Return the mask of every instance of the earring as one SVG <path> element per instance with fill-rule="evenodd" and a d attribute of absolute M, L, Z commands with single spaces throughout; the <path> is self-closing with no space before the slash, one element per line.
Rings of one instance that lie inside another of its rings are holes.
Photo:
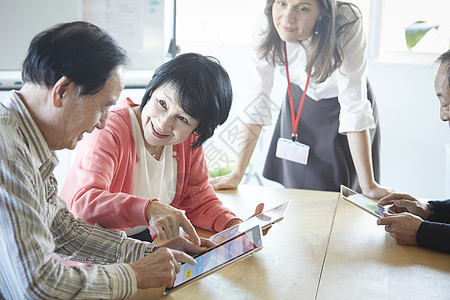
<path fill-rule="evenodd" d="M 315 35 L 318 35 L 319 33 L 319 22 L 321 21 L 321 17 L 320 16 L 316 22 L 315 31 Z"/>

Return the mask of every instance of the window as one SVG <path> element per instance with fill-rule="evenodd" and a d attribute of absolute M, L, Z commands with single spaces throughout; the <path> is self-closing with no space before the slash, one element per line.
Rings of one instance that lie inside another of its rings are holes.
<path fill-rule="evenodd" d="M 426 1 L 412 0 L 397 0 L 393 1 L 371 0 L 376 3 L 381 12 L 378 23 L 380 36 L 379 51 L 379 56 L 381 59 L 398 58 L 402 57 L 411 60 L 430 57 L 434 58 L 441 53 L 449 49 L 450 43 L 450 19 L 448 16 L 448 0 L 430 0 Z M 432 29 L 410 51 L 407 48 L 405 37 L 405 28 L 417 21 L 425 21 L 432 24 L 439 25 L 438 29 Z"/>
<path fill-rule="evenodd" d="M 185 0 L 181 1 L 177 1 L 177 40 L 182 52 L 186 52 L 182 46 L 190 48 L 190 44 L 208 44 L 212 46 L 217 46 L 223 43 L 232 44 L 239 43 L 244 44 L 249 42 L 248 37 L 255 20 L 258 13 L 264 9 L 265 1 L 257 0 Z"/>

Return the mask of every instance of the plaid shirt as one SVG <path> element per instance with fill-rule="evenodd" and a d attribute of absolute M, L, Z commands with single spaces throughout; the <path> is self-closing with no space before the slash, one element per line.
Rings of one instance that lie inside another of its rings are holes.
<path fill-rule="evenodd" d="M 96 225 L 92 226 L 75 217 L 67 210 L 65 202 L 57 195 L 57 182 L 52 172 L 59 161 L 54 152 L 50 151 L 40 131 L 16 92 L 11 90 L 10 95 L 0 101 L 0 270 L 0 293 L 7 299 L 18 299 L 31 298 L 35 299 L 94 298 L 121 298 L 130 296 L 137 291 L 136 277 L 132 269 L 127 263 L 132 262 L 144 256 L 148 243 L 126 238 L 124 232 L 108 230 Z M 92 264 L 92 267 L 71 267 L 63 264 L 53 257 Z"/>

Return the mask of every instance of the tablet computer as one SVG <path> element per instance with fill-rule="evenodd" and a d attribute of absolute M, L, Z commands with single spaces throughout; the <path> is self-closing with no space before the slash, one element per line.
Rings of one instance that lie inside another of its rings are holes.
<path fill-rule="evenodd" d="M 221 243 L 255 226 L 256 224 L 260 226 L 263 231 L 275 223 L 282 220 L 290 204 L 290 200 L 288 200 L 274 207 L 264 211 L 260 214 L 252 217 L 238 224 L 233 226 L 213 235 L 209 239 L 217 244 Z"/>
<path fill-rule="evenodd" d="M 376 202 L 362 195 L 343 185 L 340 186 L 341 197 L 347 201 L 353 204 L 375 216 L 379 218 L 384 216 L 384 212 L 391 214 L 396 214 L 387 208 L 380 205 Z"/>
<path fill-rule="evenodd" d="M 173 286 L 169 288 L 165 288 L 164 294 L 170 293 L 188 285 L 207 275 L 224 267 L 225 266 L 243 259 L 262 249 L 262 233 L 260 225 L 257 225 L 245 231 L 222 243 L 210 248 L 205 252 L 193 257 L 197 261 L 197 265 L 193 266 L 185 263 L 181 265 L 180 271 L 177 275 Z"/>

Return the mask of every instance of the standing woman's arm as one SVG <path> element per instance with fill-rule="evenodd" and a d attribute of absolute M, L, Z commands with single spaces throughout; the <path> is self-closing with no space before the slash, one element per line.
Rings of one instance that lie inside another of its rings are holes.
<path fill-rule="evenodd" d="M 239 121 L 239 135 L 237 139 L 238 146 L 235 165 L 231 174 L 211 178 L 210 182 L 213 186 L 215 190 L 236 188 L 242 179 L 251 159 L 254 150 L 263 126 L 272 124 L 272 114 L 274 106 L 270 97 L 273 85 L 275 66 L 271 65 L 265 58 L 261 58 L 257 50 L 257 46 L 260 45 L 264 37 L 263 33 L 267 30 L 267 17 L 261 12 L 252 31 L 252 49 L 249 55 L 248 78 L 248 82 L 240 116 L 235 121 Z"/>
<path fill-rule="evenodd" d="M 381 186 L 375 181 L 373 173 L 372 160 L 371 145 L 369 131 L 367 128 L 366 130 L 358 132 L 348 132 L 347 137 L 351 154 L 362 191 L 364 195 L 378 199 L 392 192 L 392 190 Z"/>
<path fill-rule="evenodd" d="M 338 85 L 339 93 L 338 97 L 341 108 L 339 123 L 339 133 L 346 134 L 351 154 L 358 178 L 359 183 L 363 193 L 370 197 L 378 199 L 392 192 L 392 190 L 381 186 L 375 181 L 372 162 L 371 140 L 369 130 L 376 126 L 371 105 L 367 97 L 367 52 L 366 39 L 362 23 L 362 17 L 359 12 L 349 6 L 343 5 L 338 9 L 338 13 L 344 15 L 344 18 L 337 18 L 340 20 L 350 20 L 356 17 L 355 22 L 351 25 L 345 28 L 337 40 L 341 46 L 343 54 L 342 64 L 338 71 Z"/>
<path fill-rule="evenodd" d="M 215 190 L 228 189 L 235 189 L 241 181 L 244 175 L 246 169 L 249 163 L 260 134 L 263 125 L 251 124 L 240 124 L 239 136 L 238 141 L 239 141 L 238 150 L 239 155 L 236 158 L 236 162 L 232 172 L 228 175 L 211 178 L 210 182 L 213 186 Z"/>

